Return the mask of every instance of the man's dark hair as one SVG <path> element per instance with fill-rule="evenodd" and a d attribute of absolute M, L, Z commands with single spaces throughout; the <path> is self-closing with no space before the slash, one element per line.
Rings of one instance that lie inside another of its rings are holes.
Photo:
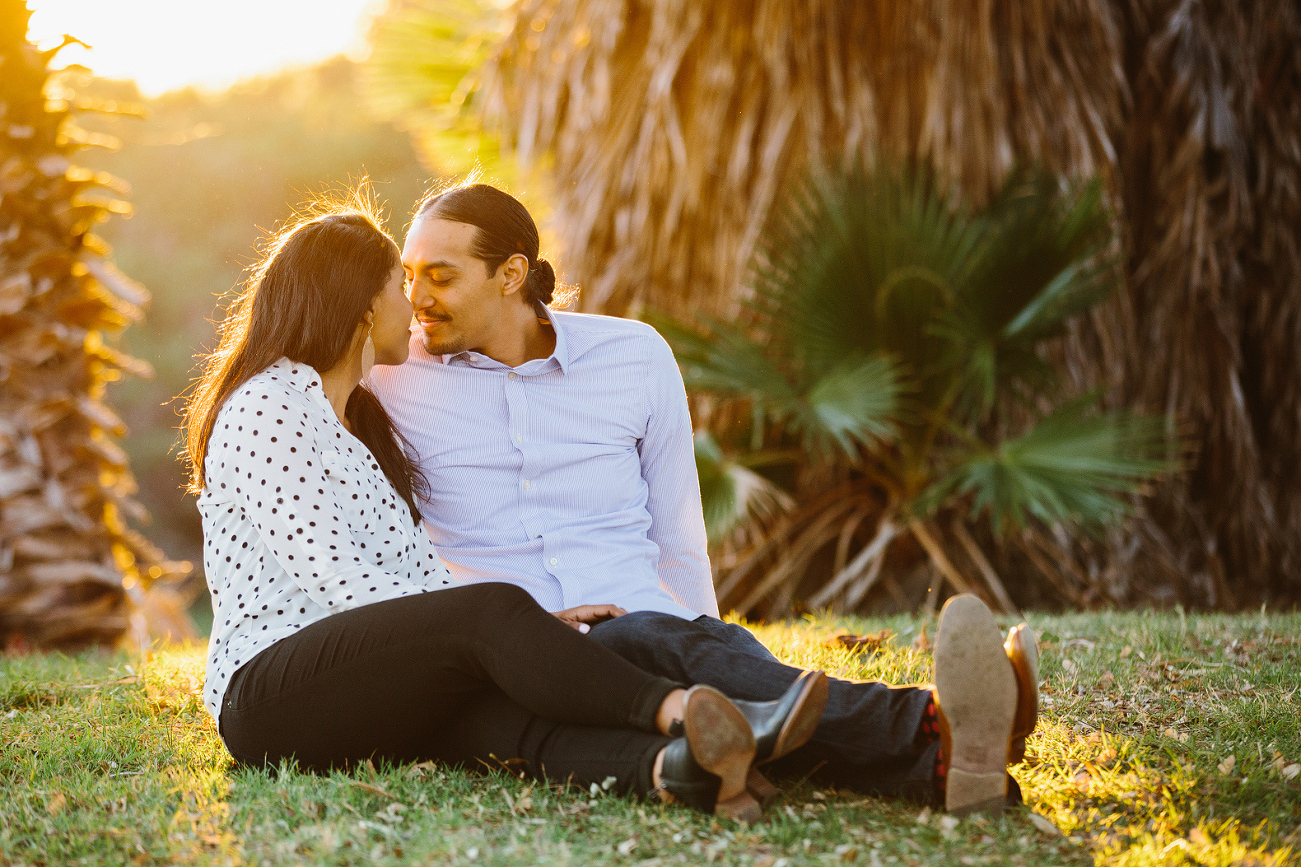
<path fill-rule="evenodd" d="M 548 261 L 539 257 L 539 234 L 534 221 L 524 206 L 512 196 L 492 186 L 480 183 L 429 194 L 418 205 L 414 219 L 436 218 L 472 225 L 477 229 L 471 244 L 470 254 L 484 261 L 489 276 L 495 274 L 500 266 L 513 255 L 522 255 L 528 260 L 529 270 L 522 292 L 524 300 L 530 303 L 550 304 L 553 299 L 556 286 L 555 272 Z"/>

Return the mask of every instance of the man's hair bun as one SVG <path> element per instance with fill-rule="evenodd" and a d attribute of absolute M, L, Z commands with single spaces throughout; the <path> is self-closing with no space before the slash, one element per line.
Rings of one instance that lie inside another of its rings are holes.
<path fill-rule="evenodd" d="M 529 300 L 539 302 L 545 305 L 552 302 L 556 284 L 556 277 L 553 267 L 546 259 L 539 257 L 530 269 L 526 286 L 529 291 Z"/>

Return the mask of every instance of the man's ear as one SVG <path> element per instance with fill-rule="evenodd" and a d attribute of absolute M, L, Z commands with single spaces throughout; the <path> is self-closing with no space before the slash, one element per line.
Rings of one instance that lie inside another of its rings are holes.
<path fill-rule="evenodd" d="M 528 259 L 522 254 L 514 254 L 501 266 L 504 280 L 502 291 L 503 295 L 517 294 L 523 287 L 527 279 L 529 268 Z"/>

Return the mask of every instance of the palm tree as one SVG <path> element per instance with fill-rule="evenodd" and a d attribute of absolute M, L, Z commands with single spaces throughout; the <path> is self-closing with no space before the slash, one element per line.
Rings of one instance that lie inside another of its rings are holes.
<path fill-rule="evenodd" d="M 476 72 L 501 37 L 506 23 L 499 4 L 490 0 L 438 0 L 437 4 L 418 0 L 389 0 L 384 14 L 375 17 L 369 37 L 372 51 L 363 68 L 363 83 L 372 111 L 412 133 L 427 161 L 437 172 L 462 173 L 475 169 L 492 177 L 510 179 L 514 173 L 510 161 L 502 161 L 498 141 L 480 124 Z"/>
<path fill-rule="evenodd" d="M 103 403 L 106 385 L 125 374 L 148 374 L 148 367 L 116 350 L 107 338 L 138 317 L 148 294 L 111 267 L 105 245 L 90 232 L 95 224 L 128 208 L 115 197 L 114 179 L 75 166 L 68 158 L 95 138 L 72 124 L 75 96 L 53 79 L 49 64 L 57 50 L 41 52 L 25 39 L 30 12 L 22 0 L 0 0 L 0 641 L 6 647 L 72 647 L 116 641 L 130 630 L 145 638 L 139 605 L 151 605 L 144 592 L 149 583 L 188 572 L 188 564 L 174 564 L 126 523 L 143 515 L 131 498 L 134 486 L 123 450 L 113 440 L 126 433 L 118 417 Z"/>
<path fill-rule="evenodd" d="M 1154 485 L 1135 519 L 1102 540 L 1035 534 L 1023 553 L 1049 582 L 1087 585 L 1086 592 L 1119 604 L 1157 602 L 1229 607 L 1301 600 L 1301 379 L 1301 109 L 1301 6 L 1267 0 L 1230 3 L 1175 0 L 1027 0 L 1011 3 L 786 0 L 520 0 L 482 70 L 458 82 L 457 94 L 472 94 L 509 150 L 545 177 L 570 278 L 583 286 L 583 309 L 627 316 L 649 306 L 680 316 L 699 310 L 732 317 L 744 296 L 743 273 L 783 192 L 810 169 L 884 157 L 927 160 L 975 206 L 989 201 L 1017 162 L 1028 159 L 1065 178 L 1101 176 L 1120 228 L 1123 286 L 1106 302 L 1074 322 L 1055 359 L 1074 393 L 1110 383 L 1120 404 L 1174 416 L 1197 444 L 1187 472 Z M 392 0 L 403 8 L 444 9 L 441 0 Z M 1022 555 L 1000 546 L 1011 568 Z"/>
<path fill-rule="evenodd" d="M 1301 345 L 1301 42 L 1301 6 L 1269 0 L 1217 3 L 1176 0 L 1027 0 L 1018 3 L 738 0 L 693 4 L 667 0 L 526 0 L 513 7 L 513 23 L 479 77 L 481 100 L 517 156 L 542 168 L 555 194 L 556 226 L 586 309 L 625 315 L 648 305 L 680 316 L 699 309 L 731 317 L 744 297 L 743 271 L 784 191 L 810 168 L 886 157 L 928 160 L 975 205 L 989 201 L 1018 160 L 1032 160 L 1067 179 L 1101 175 L 1121 228 L 1122 290 L 1073 325 L 1056 359 L 1074 393 L 1113 383 L 1120 404 L 1174 416 L 1197 444 L 1187 472 L 1154 485 L 1136 520 L 1101 540 L 1036 534 L 1024 552 L 1050 582 L 1087 584 L 1087 592 L 1117 603 L 1161 602 L 1230 607 L 1301 599 Z M 1010 566 L 1022 556 L 1001 546 Z"/>
<path fill-rule="evenodd" d="M 720 424 L 745 451 L 741 461 L 793 478 L 797 505 L 767 523 L 767 532 L 750 539 L 719 583 L 720 605 L 746 613 L 780 614 L 798 590 L 811 604 L 854 608 L 883 576 L 883 564 L 896 541 L 910 536 L 954 589 L 992 593 L 991 602 L 1009 611 L 1016 605 L 964 526 L 964 516 L 984 517 L 995 537 L 1031 522 L 1099 528 L 1126 514 L 1141 484 L 1171 466 L 1160 420 L 1096 411 L 1100 395 L 1064 401 L 1054 367 L 1044 360 L 1044 346 L 1064 335 L 1070 320 L 1096 306 L 1115 289 L 1117 270 L 1107 255 L 1112 225 L 1096 182 L 1066 194 L 1046 175 L 1014 172 L 985 208 L 972 212 L 948 195 L 931 169 L 877 170 L 815 176 L 775 215 L 751 269 L 752 296 L 740 321 L 712 318 L 697 326 L 667 319 L 656 322 L 675 347 L 689 389 L 740 405 L 742 425 L 724 408 Z M 956 548 L 971 557 L 986 586 L 973 586 L 945 553 Z M 819 554 L 832 555 L 832 569 L 821 568 Z"/>

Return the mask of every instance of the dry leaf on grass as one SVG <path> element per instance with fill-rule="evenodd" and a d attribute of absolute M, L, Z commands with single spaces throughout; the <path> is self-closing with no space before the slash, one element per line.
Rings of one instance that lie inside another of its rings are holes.
<path fill-rule="evenodd" d="M 1236 764 L 1236 757 L 1232 754 L 1231 754 L 1218 764 L 1217 767 L 1221 774 L 1229 775 L 1232 772 Z"/>
<path fill-rule="evenodd" d="M 1031 812 L 1028 817 L 1032 823 L 1042 834 L 1051 837 L 1059 837 L 1063 835 L 1060 829 L 1048 818 L 1036 812 Z"/>
<path fill-rule="evenodd" d="M 396 797 L 380 787 L 359 781 L 351 781 L 351 785 L 361 789 L 369 793 L 379 796 L 391 799 Z"/>
<path fill-rule="evenodd" d="M 893 637 L 894 633 L 888 628 L 875 633 L 855 635 L 851 634 L 836 635 L 831 646 L 838 645 L 846 649 L 871 654 L 879 653 L 885 644 Z"/>
<path fill-rule="evenodd" d="M 423 779 L 427 774 L 431 774 L 437 766 L 435 762 L 431 761 L 425 761 L 413 764 L 406 769 L 405 775 Z"/>

